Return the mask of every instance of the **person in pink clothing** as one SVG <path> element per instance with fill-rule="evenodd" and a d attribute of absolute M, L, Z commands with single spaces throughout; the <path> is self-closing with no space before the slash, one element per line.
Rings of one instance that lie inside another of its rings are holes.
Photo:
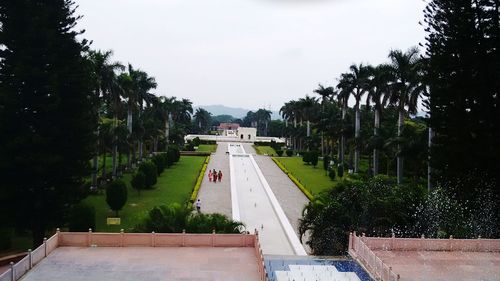
<path fill-rule="evenodd" d="M 210 183 L 212 180 L 212 175 L 213 177 L 212 173 L 212 170 L 209 170 L 208 176 Z"/>

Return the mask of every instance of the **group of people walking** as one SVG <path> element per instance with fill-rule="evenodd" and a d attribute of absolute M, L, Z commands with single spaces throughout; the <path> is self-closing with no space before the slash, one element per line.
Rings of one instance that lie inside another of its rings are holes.
<path fill-rule="evenodd" d="M 213 170 L 209 170 L 208 177 L 209 177 L 209 181 L 216 183 L 217 181 L 221 182 L 223 174 L 222 173 L 220 169 L 218 172 L 214 169 Z"/>

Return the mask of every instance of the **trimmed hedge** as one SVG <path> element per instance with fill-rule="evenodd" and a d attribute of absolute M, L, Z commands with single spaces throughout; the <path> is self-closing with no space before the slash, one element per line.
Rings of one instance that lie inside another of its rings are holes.
<path fill-rule="evenodd" d="M 192 193 L 190 199 L 188 203 L 188 209 L 192 208 L 192 204 L 196 199 L 198 195 L 199 190 L 201 186 L 202 181 L 205 175 L 206 170 L 208 165 L 209 159 L 210 161 L 210 156 L 207 156 L 201 170 L 196 182 Z"/>

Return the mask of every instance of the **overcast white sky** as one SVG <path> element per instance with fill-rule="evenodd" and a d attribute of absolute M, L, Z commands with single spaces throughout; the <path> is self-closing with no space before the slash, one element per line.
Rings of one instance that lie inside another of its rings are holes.
<path fill-rule="evenodd" d="M 418 22 L 423 20 L 424 0 L 75 0 L 79 8 L 76 12 L 84 16 L 78 26 L 86 30 L 85 38 L 93 41 L 93 49 L 113 49 L 116 60 L 134 65 L 155 77 L 159 85 L 156 94 L 191 99 L 195 105 L 221 104 L 252 109 L 263 107 L 277 110 L 287 101 L 311 94 L 318 84 L 334 85 L 339 74 L 348 70 L 349 64 L 361 62 L 375 64 L 385 62 L 390 49 L 406 49 L 424 41 L 425 32 Z"/>

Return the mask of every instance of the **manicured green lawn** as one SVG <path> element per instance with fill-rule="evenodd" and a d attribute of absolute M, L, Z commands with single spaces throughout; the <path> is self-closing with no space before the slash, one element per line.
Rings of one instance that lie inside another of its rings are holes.
<path fill-rule="evenodd" d="M 92 195 L 84 200 L 96 208 L 96 231 L 104 232 L 118 232 L 123 228 L 126 232 L 131 230 L 147 213 L 152 208 L 159 205 L 175 203 L 184 204 L 189 198 L 194 187 L 195 183 L 203 164 L 205 157 L 193 156 L 182 156 L 179 162 L 164 171 L 158 179 L 157 183 L 152 190 L 142 190 L 140 196 L 137 191 L 130 187 L 131 174 L 125 174 L 122 179 L 127 183 L 128 189 L 128 199 L 126 204 L 119 214 L 121 218 L 121 225 L 106 225 L 106 217 L 115 217 L 115 212 L 110 210 L 105 200 L 105 195 Z"/>
<path fill-rule="evenodd" d="M 302 161 L 302 157 L 280 157 L 276 158 L 281 162 L 286 169 L 306 187 L 313 195 L 317 195 L 322 191 L 332 187 L 336 182 L 331 180 L 326 174 L 325 170 L 323 168 L 323 164 L 322 160 L 319 161 L 317 167 L 315 168 L 311 165 L 307 165 Z"/>
<path fill-rule="evenodd" d="M 257 154 L 261 155 L 265 155 L 266 154 L 270 156 L 277 156 L 276 152 L 272 147 L 268 146 L 259 146 L 255 145 L 252 147 L 254 147 L 257 153 Z"/>
<path fill-rule="evenodd" d="M 204 144 L 200 144 L 198 147 L 197 151 L 202 152 L 216 152 L 217 146 L 216 144 L 211 145 Z"/>

